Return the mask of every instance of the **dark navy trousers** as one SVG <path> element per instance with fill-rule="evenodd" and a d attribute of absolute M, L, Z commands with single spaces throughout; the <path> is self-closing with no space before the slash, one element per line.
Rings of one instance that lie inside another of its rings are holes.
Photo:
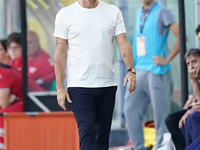
<path fill-rule="evenodd" d="M 186 145 L 187 146 L 186 150 L 200 150 L 200 112 L 193 112 L 191 115 L 190 114 L 186 120 L 186 124 L 185 122 L 184 126 L 182 130 L 183 130 L 184 137 L 185 135 Z"/>
<path fill-rule="evenodd" d="M 92 88 L 72 87 L 68 88 L 68 92 L 72 101 L 72 110 L 74 114 L 77 124 L 79 132 L 79 138 L 80 150 L 108 150 L 109 140 L 110 131 L 112 119 L 112 116 L 115 102 L 115 98 L 117 87 L 113 86 L 111 87 L 96 88 Z"/>
<path fill-rule="evenodd" d="M 176 150 L 184 150 L 185 148 L 185 138 L 182 132 L 181 133 L 181 129 L 179 129 L 178 125 L 180 120 L 184 114 L 185 114 L 187 110 L 181 110 L 179 111 L 171 114 L 166 118 L 165 122 L 169 132 L 171 133 L 172 137 L 172 139 L 176 148 Z"/>

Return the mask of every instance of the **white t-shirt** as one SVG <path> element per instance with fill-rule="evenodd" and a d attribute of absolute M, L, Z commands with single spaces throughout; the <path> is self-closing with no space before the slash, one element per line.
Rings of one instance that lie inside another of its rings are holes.
<path fill-rule="evenodd" d="M 120 11 L 116 6 L 112 5 L 99 1 L 98 6 L 92 9 L 88 9 L 84 8 L 77 2 L 69 6 L 62 9 L 58 12 L 56 16 L 54 36 L 60 38 L 68 40 L 67 55 L 67 83 L 68 87 L 101 87 L 116 86 L 117 84 L 114 71 L 114 54 L 113 45 L 114 37 L 122 33 L 126 33 L 124 22 L 122 15 Z"/>

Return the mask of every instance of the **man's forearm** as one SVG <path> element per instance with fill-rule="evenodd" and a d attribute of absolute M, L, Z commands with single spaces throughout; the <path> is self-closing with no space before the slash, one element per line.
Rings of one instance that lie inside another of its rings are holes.
<path fill-rule="evenodd" d="M 123 33 L 116 36 L 116 41 L 121 55 L 124 62 L 128 69 L 129 68 L 134 68 L 134 66 L 133 55 L 132 50 L 127 38 L 125 33 Z"/>
<path fill-rule="evenodd" d="M 179 46 L 180 48 L 179 43 L 179 37 L 177 37 L 176 42 L 172 50 L 169 54 L 167 58 L 166 57 L 166 62 L 169 63 L 179 52 Z"/>
<path fill-rule="evenodd" d="M 57 48 L 55 55 L 55 70 L 56 82 L 57 88 L 64 88 L 64 84 L 63 82 L 65 73 L 66 61 L 66 57 L 67 53 L 65 49 L 61 49 Z"/>
<path fill-rule="evenodd" d="M 199 102 L 200 100 L 200 92 L 199 85 L 197 80 L 191 80 L 191 82 L 193 90 L 194 97 L 198 99 Z"/>
<path fill-rule="evenodd" d="M 132 50 L 130 45 L 127 41 L 127 44 L 125 44 L 121 47 L 120 47 L 119 51 L 120 50 L 121 55 L 124 62 L 128 69 L 129 68 L 134 68 L 134 63 Z"/>
<path fill-rule="evenodd" d="M 66 62 L 65 59 L 66 61 L 66 56 L 62 53 L 58 51 L 56 51 L 55 58 L 55 70 L 56 80 L 57 88 L 64 88 L 64 83 L 63 83 L 65 71 Z"/>
<path fill-rule="evenodd" d="M 179 40 L 180 42 L 179 38 L 180 39 L 179 33 L 178 30 L 179 32 L 179 27 L 177 23 L 175 22 L 176 23 L 172 23 L 169 27 L 172 32 L 176 38 L 176 41 L 174 46 L 172 50 L 169 54 L 168 57 L 167 56 L 165 63 L 166 61 L 166 64 L 170 62 L 179 52 L 180 47 Z"/>

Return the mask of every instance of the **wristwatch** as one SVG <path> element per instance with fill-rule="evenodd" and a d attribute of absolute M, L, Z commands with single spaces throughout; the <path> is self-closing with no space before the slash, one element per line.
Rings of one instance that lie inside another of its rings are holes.
<path fill-rule="evenodd" d="M 136 74 L 136 70 L 133 68 L 131 68 L 127 70 L 127 74 L 129 72 L 135 73 L 133 74 Z"/>

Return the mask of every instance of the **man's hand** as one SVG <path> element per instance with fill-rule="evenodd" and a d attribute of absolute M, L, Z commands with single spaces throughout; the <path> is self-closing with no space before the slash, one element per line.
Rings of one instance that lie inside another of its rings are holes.
<path fill-rule="evenodd" d="M 156 66 L 160 65 L 164 66 L 167 65 L 168 62 L 166 60 L 163 56 L 159 57 L 160 56 L 156 56 L 152 58 L 154 62 L 154 63 Z"/>
<path fill-rule="evenodd" d="M 188 100 L 186 102 L 183 108 L 183 110 L 187 110 L 190 105 L 191 104 L 192 104 L 194 97 L 193 97 Z"/>
<path fill-rule="evenodd" d="M 199 112 L 200 110 L 200 101 L 199 101 L 195 98 L 193 101 L 192 105 L 192 109 L 197 112 Z"/>
<path fill-rule="evenodd" d="M 125 77 L 124 79 L 124 83 L 123 87 L 125 87 L 127 83 L 128 81 L 129 83 L 129 85 L 128 90 L 130 94 L 132 92 L 135 91 L 137 85 L 136 78 L 135 74 L 131 72 L 128 72 Z"/>
<path fill-rule="evenodd" d="M 200 69 L 198 68 L 194 68 L 196 69 L 192 69 L 188 71 L 188 74 L 191 80 L 196 80 L 200 79 Z"/>
<path fill-rule="evenodd" d="M 58 88 L 57 91 L 57 97 L 58 105 L 66 111 L 67 109 L 65 105 L 65 100 L 67 97 L 68 102 L 71 103 L 72 103 L 72 102 L 68 93 L 65 89 L 66 88 Z"/>
<path fill-rule="evenodd" d="M 184 126 L 182 125 L 186 123 L 185 122 L 188 116 L 194 112 L 193 109 L 189 109 L 182 117 L 179 122 L 179 128 L 182 128 Z"/>

